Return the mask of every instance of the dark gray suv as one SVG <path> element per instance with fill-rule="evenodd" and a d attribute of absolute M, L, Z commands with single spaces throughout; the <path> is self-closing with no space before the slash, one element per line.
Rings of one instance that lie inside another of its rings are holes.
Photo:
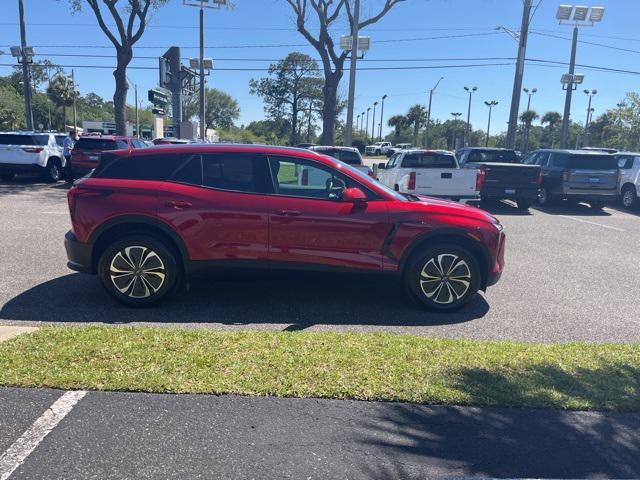
<path fill-rule="evenodd" d="M 615 155 L 597 151 L 544 149 L 531 152 L 524 157 L 523 163 L 531 165 L 538 165 L 542 167 L 542 181 L 539 192 L 539 203 L 544 206 L 552 205 L 555 201 L 562 199 L 578 202 L 585 202 L 595 209 L 601 209 L 605 204 L 614 202 L 617 197 L 618 167 Z"/>

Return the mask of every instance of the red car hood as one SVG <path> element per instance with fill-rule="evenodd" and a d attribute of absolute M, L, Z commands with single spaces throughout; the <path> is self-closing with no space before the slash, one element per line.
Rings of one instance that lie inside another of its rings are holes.
<path fill-rule="evenodd" d="M 476 219 L 492 223 L 499 223 L 498 219 L 482 209 L 472 206 L 459 203 L 454 201 L 436 198 L 421 195 L 417 195 L 420 201 L 411 203 L 414 205 L 417 204 L 423 207 L 419 210 L 437 214 L 456 215 L 468 218 Z"/>

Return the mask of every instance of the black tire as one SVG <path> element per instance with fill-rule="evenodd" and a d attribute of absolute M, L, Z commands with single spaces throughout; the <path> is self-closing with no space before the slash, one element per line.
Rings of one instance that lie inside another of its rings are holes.
<path fill-rule="evenodd" d="M 62 172 L 61 164 L 60 160 L 53 158 L 48 161 L 43 175 L 45 180 L 48 182 L 57 182 L 61 178 Z"/>
<path fill-rule="evenodd" d="M 459 245 L 442 243 L 429 246 L 418 254 L 411 257 L 404 273 L 404 279 L 405 287 L 410 294 L 428 309 L 441 312 L 457 310 L 467 304 L 480 288 L 481 274 L 477 258 L 467 249 Z"/>
<path fill-rule="evenodd" d="M 605 204 L 604 202 L 598 201 L 591 201 L 593 202 L 588 202 L 591 209 L 596 210 L 601 210 L 604 208 Z"/>
<path fill-rule="evenodd" d="M 636 188 L 632 185 L 627 185 L 622 189 L 621 196 L 621 202 L 624 208 L 631 209 L 635 208 L 639 204 Z"/>
<path fill-rule="evenodd" d="M 16 174 L 14 173 L 3 173 L 1 174 L 0 175 L 0 179 L 3 181 L 7 182 L 12 181 L 15 177 Z"/>
<path fill-rule="evenodd" d="M 516 198 L 517 209 L 521 211 L 528 211 L 532 203 L 533 202 L 529 199 L 523 198 L 518 198 L 517 200 Z"/>
<path fill-rule="evenodd" d="M 107 247 L 100 257 L 98 271 L 101 283 L 110 295 L 120 302 L 130 306 L 145 307 L 157 304 L 173 292 L 180 283 L 181 277 L 181 272 L 174 253 L 170 247 L 160 240 L 143 234 L 133 234 L 117 240 Z M 121 274 L 128 270 L 132 274 Z"/>
<path fill-rule="evenodd" d="M 541 186 L 538 195 L 538 201 L 539 205 L 546 207 L 552 205 L 556 202 L 556 198 L 551 194 L 545 186 Z"/>

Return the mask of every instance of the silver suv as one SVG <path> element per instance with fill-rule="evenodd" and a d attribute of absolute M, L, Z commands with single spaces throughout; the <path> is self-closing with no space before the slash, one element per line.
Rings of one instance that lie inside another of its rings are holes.
<path fill-rule="evenodd" d="M 10 181 L 19 173 L 36 173 L 41 175 L 48 181 L 59 181 L 65 164 L 65 160 L 62 154 L 61 142 L 57 141 L 57 135 L 53 133 L 27 132 L 0 132 L 0 178 L 5 181 Z"/>

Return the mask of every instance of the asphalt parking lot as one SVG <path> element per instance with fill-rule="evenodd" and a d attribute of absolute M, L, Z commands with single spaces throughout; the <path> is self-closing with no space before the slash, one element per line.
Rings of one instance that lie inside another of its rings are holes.
<path fill-rule="evenodd" d="M 528 214 L 522 214 L 506 203 L 490 209 L 504 224 L 508 238 L 506 255 L 507 265 L 501 282 L 461 311 L 451 314 L 435 314 L 424 311 L 406 300 L 400 287 L 392 281 L 377 278 L 295 275 L 224 279 L 193 284 L 190 291 L 180 293 L 161 306 L 147 310 L 129 309 L 117 304 L 104 293 L 96 278 L 71 272 L 66 267 L 63 237 L 70 225 L 66 201 L 66 186 L 61 183 L 52 185 L 19 178 L 16 182 L 0 184 L 0 214 L 2 221 L 0 240 L 0 323 L 25 325 L 106 323 L 122 325 L 145 324 L 226 329 L 244 329 L 385 331 L 438 336 L 551 342 L 580 341 L 640 342 L 640 317 L 637 312 L 640 295 L 640 269 L 638 265 L 638 248 L 640 236 L 640 212 L 626 212 L 615 207 L 597 213 L 583 205 L 558 207 L 552 211 L 534 209 Z"/>

